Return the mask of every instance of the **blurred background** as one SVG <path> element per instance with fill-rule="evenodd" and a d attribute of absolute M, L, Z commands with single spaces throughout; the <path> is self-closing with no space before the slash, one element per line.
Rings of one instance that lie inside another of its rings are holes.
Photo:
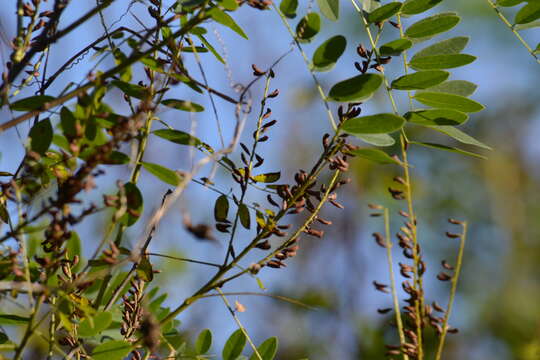
<path fill-rule="evenodd" d="M 495 149 L 484 153 L 486 161 L 431 149 L 412 147 L 410 153 L 419 235 L 427 261 L 426 299 L 446 305 L 450 286 L 435 279 L 441 259 L 455 260 L 458 244 L 443 235 L 451 226 L 445 221 L 450 217 L 467 220 L 471 226 L 451 324 L 461 331 L 449 337 L 445 359 L 540 360 L 540 112 L 540 66 L 517 41 L 485 1 L 452 0 L 435 7 L 431 12 L 458 11 L 463 21 L 450 32 L 434 38 L 431 42 L 463 34 L 472 37 L 465 52 L 479 57 L 476 62 L 452 72 L 452 79 L 465 79 L 479 85 L 472 98 L 486 105 L 485 111 L 476 114 L 461 128 Z M 322 215 L 334 222 L 323 239 L 304 238 L 298 256 L 284 269 L 262 271 L 259 276 L 268 294 L 285 295 L 315 307 L 311 310 L 266 297 L 232 296 L 247 308 L 239 317 L 256 343 L 276 334 L 281 342 L 277 359 L 383 359 L 384 344 L 395 341 L 394 329 L 388 325 L 391 315 L 379 315 L 375 309 L 392 306 L 390 297 L 374 290 L 371 281 L 388 282 L 385 252 L 372 241 L 371 232 L 384 230 L 381 218 L 370 218 L 367 203 L 380 203 L 393 208 L 393 234 L 401 227 L 398 212 L 405 204 L 392 200 L 386 190 L 395 175 L 400 175 L 399 167 L 378 165 L 356 158 L 348 175 L 354 180 L 338 194 L 345 210 L 327 206 Z M 278 122 L 260 148 L 265 155 L 265 171 L 282 171 L 282 179 L 289 181 L 298 169 L 309 170 L 321 151 L 321 136 L 330 130 L 324 109 L 300 53 L 295 49 L 279 63 L 270 89 L 280 89 L 280 96 L 269 103 Z M 249 41 L 219 25 L 207 25 L 208 39 L 227 61 L 226 67 L 208 53 L 200 55 L 210 86 L 235 97 L 235 84 L 247 84 L 253 77 L 251 67 L 253 63 L 264 69 L 291 49 L 291 38 L 275 11 L 259 12 L 245 6 L 232 15 L 250 37 Z M 151 247 L 151 252 L 222 262 L 228 237 L 217 232 L 218 243 L 196 241 L 182 226 L 183 215 L 189 215 L 194 223 L 213 223 L 213 207 L 218 194 L 193 182 L 160 226 Z M 321 42 L 338 33 L 347 36 L 347 49 L 334 70 L 318 75 L 325 91 L 336 82 L 354 75 L 355 46 L 369 43 L 359 19 L 348 1 L 342 1 L 340 21 L 333 23 L 324 18 L 321 33 L 304 48 L 309 58 Z M 212 352 L 218 356 L 225 340 L 237 327 L 220 298 L 201 299 L 179 318 L 185 337 L 193 339 L 203 328 L 210 328 L 218 336 Z M 164 304 L 175 308 L 213 274 L 211 268 L 153 257 L 153 264 L 163 272 L 157 276 L 161 290 L 170 293 Z M 204 105 L 208 112 L 192 114 L 164 109 L 157 115 L 177 129 L 191 131 L 217 149 L 220 145 L 209 98 L 178 85 L 172 92 L 175 96 Z M 51 48 L 48 68 L 57 70 L 69 57 L 104 32 L 98 16 Z M 200 155 L 153 137 L 144 160 L 187 171 Z M 152 24 L 144 2 L 118 1 L 104 12 L 104 22 L 139 29 L 146 23 Z M 0 170 L 13 171 L 24 154 L 23 144 L 30 125 L 23 124 L 0 135 Z M 156 209 L 168 187 L 148 173 L 144 173 L 139 186 L 145 196 L 145 216 L 129 232 L 131 242 L 136 242 L 150 213 Z M 68 82 L 81 82 L 99 59 L 91 51 L 79 64 L 64 72 L 48 93 L 59 93 Z M 6 44 L 15 34 L 15 1 L 6 1 L 0 15 L 2 64 L 10 54 Z M 111 214 L 97 214 L 78 231 L 90 255 Z M 114 191 L 116 179 L 127 180 L 130 168 L 111 167 L 87 199 L 99 202 L 101 193 Z M 234 106 L 215 98 L 224 138 L 230 140 L 234 127 Z M 263 82 L 253 87 L 251 94 L 256 105 L 247 122 L 244 137 L 247 143 L 255 126 Z M 254 278 L 246 276 L 227 285 L 223 291 L 261 292 Z M 386 95 L 382 90 L 361 109 L 366 114 L 390 110 Z M 64 25 L 96 4 L 92 2 L 74 2 L 68 8 Z M 229 176 L 218 169 L 213 180 L 223 192 L 239 191 Z M 410 127 L 410 137 L 428 139 L 455 146 L 453 140 Z M 119 114 L 130 112 L 117 89 L 106 100 Z M 390 78 L 402 75 L 402 63 L 396 59 L 385 67 Z M 532 29 L 521 32 L 533 47 L 540 41 L 540 31 Z M 398 30 L 388 27 L 380 43 L 398 38 Z M 250 189 L 248 200 L 265 204 L 263 194 Z M 195 78 L 202 78 L 190 54 L 185 59 Z M 235 240 L 245 245 L 254 233 L 243 230 Z M 302 2 L 293 26 L 312 4 Z M 114 64 L 108 57 L 98 67 L 105 70 Z M 13 117 L 6 109 L 0 111 L 2 122 Z M 210 165 L 197 178 L 214 174 Z M 406 102 L 400 98 L 400 109 L 406 112 Z M 403 260 L 396 250 L 396 263 Z M 412 23 L 414 19 L 404 19 L 405 25 Z M 399 149 L 387 148 L 391 155 Z"/>

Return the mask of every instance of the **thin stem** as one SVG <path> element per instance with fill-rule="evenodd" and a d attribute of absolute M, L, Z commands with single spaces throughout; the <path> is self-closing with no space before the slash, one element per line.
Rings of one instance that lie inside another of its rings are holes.
<path fill-rule="evenodd" d="M 251 339 L 247 331 L 240 321 L 223 292 L 222 292 L 220 288 L 216 288 L 229 311 L 231 315 L 248 341 L 254 352 L 254 356 L 255 354 L 259 360 L 263 360 L 261 355 L 259 353 L 255 345 Z"/>
<path fill-rule="evenodd" d="M 435 360 L 440 360 L 442 355 L 443 348 L 444 346 L 448 328 L 448 323 L 451 313 L 453 305 L 455 299 L 456 291 L 460 273 L 462 266 L 463 255 L 465 246 L 467 231 L 467 224 L 465 221 L 462 225 L 462 233 L 460 239 L 460 245 L 457 260 L 456 268 L 454 276 L 452 278 L 452 283 L 448 306 L 444 319 L 442 326 L 442 332 L 439 343 L 438 348 L 436 355 Z"/>
<path fill-rule="evenodd" d="M 319 95 L 324 103 L 329 121 L 333 129 L 337 131 L 337 125 L 331 110 L 325 94 L 320 83 L 311 67 L 311 64 L 307 56 L 297 38 L 294 32 L 290 26 L 286 18 L 277 6 L 272 2 L 273 9 L 277 12 L 287 29 L 294 41 L 298 49 L 301 54 L 317 88 Z"/>
<path fill-rule="evenodd" d="M 534 51 L 531 47 L 523 38 L 518 32 L 515 28 L 516 27 L 509 22 L 509 21 L 500 10 L 496 4 L 491 0 L 486 0 L 488 3 L 507 27 L 508 27 L 515 36 L 523 45 L 531 55 L 535 58 L 536 62 L 540 64 L 540 58 L 536 55 Z"/>
<path fill-rule="evenodd" d="M 409 72 L 408 57 L 407 52 L 406 50 L 402 52 L 404 69 L 406 76 Z M 403 27 L 400 14 L 398 12 L 397 16 L 397 20 L 399 28 L 400 36 L 401 38 L 405 38 Z M 409 101 L 409 110 L 413 111 L 413 98 L 411 90 L 407 90 L 407 93 Z"/>
<path fill-rule="evenodd" d="M 399 338 L 400 340 L 400 345 L 402 346 L 406 343 L 403 328 L 403 323 L 401 317 L 401 312 L 395 282 L 395 278 L 393 269 L 392 246 L 393 246 L 391 238 L 390 229 L 390 225 L 389 212 L 388 208 L 384 208 L 385 239 L 387 256 L 392 296 Z M 403 353 L 403 359 L 407 360 L 409 358 L 407 354 Z"/>
<path fill-rule="evenodd" d="M 199 264 L 204 265 L 211 266 L 219 268 L 221 268 L 222 265 L 219 264 L 202 261 L 186 258 L 177 257 L 169 255 L 162 254 L 156 253 L 147 253 L 147 255 L 152 256 L 161 257 L 174 260 Z"/>

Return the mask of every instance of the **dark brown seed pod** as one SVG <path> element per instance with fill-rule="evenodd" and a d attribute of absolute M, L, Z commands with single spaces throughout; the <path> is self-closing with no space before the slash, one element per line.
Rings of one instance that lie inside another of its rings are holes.
<path fill-rule="evenodd" d="M 272 247 L 271 246 L 268 240 L 261 242 L 254 246 L 256 247 L 256 248 L 264 250 L 268 250 Z"/>
<path fill-rule="evenodd" d="M 453 233 L 447 231 L 446 233 L 445 233 L 448 238 L 458 238 L 462 235 L 459 234 Z"/>
<path fill-rule="evenodd" d="M 267 195 L 267 200 L 270 204 L 274 206 L 279 207 L 279 204 L 274 201 L 270 194 Z"/>
<path fill-rule="evenodd" d="M 277 120 L 273 119 L 275 120 L 272 120 L 262 126 L 264 129 L 265 127 L 265 129 L 270 127 L 276 124 L 277 122 Z"/>
<path fill-rule="evenodd" d="M 286 264 L 278 260 L 271 260 L 267 262 L 266 265 L 272 268 L 275 268 L 286 267 Z"/>
<path fill-rule="evenodd" d="M 368 216 L 373 217 L 380 217 L 384 214 L 380 213 L 372 213 Z"/>
<path fill-rule="evenodd" d="M 281 252 L 282 253 L 277 253 L 275 256 L 276 259 L 279 260 L 285 260 L 287 257 L 287 255 Z"/>
<path fill-rule="evenodd" d="M 455 328 L 449 328 L 448 327 L 447 332 L 453 334 L 457 334 L 459 331 L 459 329 Z"/>
<path fill-rule="evenodd" d="M 328 225 L 332 225 L 332 221 L 324 219 L 317 217 L 317 221 L 321 223 L 321 224 Z"/>
<path fill-rule="evenodd" d="M 266 136 L 261 137 L 258 141 L 259 142 L 266 142 L 269 138 L 269 137 L 265 135 Z"/>
<path fill-rule="evenodd" d="M 449 218 L 448 221 L 449 223 L 457 225 L 461 225 L 464 223 L 461 221 L 459 221 L 455 219 L 451 218 Z"/>
<path fill-rule="evenodd" d="M 279 95 L 279 91 L 280 90 L 276 89 L 271 93 L 267 95 L 269 96 L 266 97 L 270 98 L 274 98 L 278 96 Z"/>
<path fill-rule="evenodd" d="M 400 210 L 399 213 L 402 217 L 408 218 L 409 216 L 409 214 L 407 212 Z"/>
<path fill-rule="evenodd" d="M 374 286 L 377 291 L 380 291 L 384 293 L 389 293 L 388 286 L 388 285 L 383 284 L 376 281 L 374 281 L 372 282 Z"/>
<path fill-rule="evenodd" d="M 383 210 L 384 208 L 383 206 L 376 204 L 369 203 L 368 206 L 370 209 L 377 210 Z"/>
<path fill-rule="evenodd" d="M 359 44 L 356 50 L 357 50 L 357 53 L 360 57 L 367 58 L 369 57 L 368 53 L 370 52 L 362 45 L 364 44 Z"/>
<path fill-rule="evenodd" d="M 391 308 L 384 308 L 380 309 L 377 309 L 377 312 L 380 314 L 385 314 L 391 311 L 393 309 Z"/>
<path fill-rule="evenodd" d="M 406 185 L 406 180 L 399 176 L 397 176 L 393 178 L 393 181 L 403 185 Z"/>
<path fill-rule="evenodd" d="M 442 260 L 441 263 L 442 267 L 448 270 L 452 270 L 455 268 L 449 264 L 448 264 L 446 260 Z"/>
<path fill-rule="evenodd" d="M 443 313 L 445 312 L 444 308 L 440 306 L 437 302 L 434 301 L 432 304 L 433 309 L 436 311 Z"/>
<path fill-rule="evenodd" d="M 241 142 L 239 143 L 244 152 L 248 155 L 250 155 L 251 154 L 249 150 L 245 144 Z"/>
<path fill-rule="evenodd" d="M 254 76 L 261 76 L 265 74 L 267 72 L 265 72 L 257 67 L 255 64 L 252 64 L 251 67 L 252 67 Z"/>
<path fill-rule="evenodd" d="M 340 209 L 344 209 L 344 206 L 343 205 L 339 203 L 334 200 L 329 200 L 330 203 L 336 207 Z"/>
<path fill-rule="evenodd" d="M 380 233 L 376 232 L 371 235 L 374 237 L 375 241 L 380 247 L 385 248 L 386 248 L 386 244 L 383 235 Z"/>
<path fill-rule="evenodd" d="M 437 279 L 441 281 L 448 281 L 452 279 L 452 276 L 444 272 L 440 272 L 437 276 Z"/>

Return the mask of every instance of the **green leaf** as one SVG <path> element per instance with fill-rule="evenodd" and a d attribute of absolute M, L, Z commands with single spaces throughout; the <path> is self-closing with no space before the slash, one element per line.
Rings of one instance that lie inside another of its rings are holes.
<path fill-rule="evenodd" d="M 31 129 L 29 133 L 30 141 L 30 149 L 42 155 L 48 150 L 52 142 L 53 136 L 53 129 L 49 117 L 36 123 Z"/>
<path fill-rule="evenodd" d="M 329 96 L 330 100 L 340 102 L 355 102 L 364 101 L 370 98 L 381 85 L 383 82 L 383 76 L 379 74 L 373 74 L 364 74 L 339 82 L 332 87 L 329 92 Z"/>
<path fill-rule="evenodd" d="M 318 47 L 313 56 L 312 65 L 312 69 L 316 71 L 328 71 L 332 69 L 335 65 L 338 60 L 344 52 L 346 48 L 346 38 L 341 35 L 337 35 L 327 40 L 322 44 Z"/>
<path fill-rule="evenodd" d="M 471 63 L 477 58 L 471 55 L 465 54 L 449 54 L 447 55 L 438 55 L 418 57 L 410 61 L 410 66 L 415 69 L 420 70 L 446 69 L 460 67 Z"/>
<path fill-rule="evenodd" d="M 460 20 L 459 16 L 455 13 L 443 13 L 432 16 L 421 20 L 413 24 L 406 30 L 405 35 L 410 38 L 421 38 L 430 37 L 447 31 L 451 29 L 458 24 Z"/>
<path fill-rule="evenodd" d="M 51 101 L 55 99 L 54 97 L 45 95 L 34 96 L 25 98 L 17 101 L 11 104 L 10 105 L 11 110 L 16 111 L 25 111 L 38 110 L 42 108 L 46 103 Z"/>
<path fill-rule="evenodd" d="M 463 80 L 450 80 L 452 81 L 447 81 L 435 86 L 431 87 L 427 90 L 431 92 L 440 92 L 453 94 L 462 96 L 467 97 L 471 95 L 476 91 L 477 85 L 473 83 Z"/>
<path fill-rule="evenodd" d="M 258 354 L 259 354 L 262 359 L 263 360 L 272 360 L 274 359 L 277 352 L 278 344 L 278 339 L 275 337 L 271 337 L 264 341 L 257 349 Z M 248 359 L 251 360 L 258 360 L 259 358 L 255 353 Z"/>
<path fill-rule="evenodd" d="M 388 19 L 398 13 L 402 6 L 402 3 L 398 2 L 390 2 L 378 8 L 371 12 L 367 16 L 367 21 L 370 23 L 378 23 L 382 22 L 387 19 Z"/>
<path fill-rule="evenodd" d="M 240 27 L 234 20 L 231 16 L 216 7 L 214 7 L 207 11 L 208 15 L 217 22 L 229 28 L 237 33 L 246 39 L 248 39 L 248 37 L 245 33 Z"/>
<path fill-rule="evenodd" d="M 283 15 L 289 18 L 295 18 L 297 14 L 296 13 L 298 5 L 298 0 L 282 0 L 279 8 Z"/>
<path fill-rule="evenodd" d="M 449 136 L 462 143 L 477 146 L 485 149 L 492 150 L 492 148 L 469 135 L 456 128 L 452 126 L 428 126 L 430 128 L 445 134 Z"/>
<path fill-rule="evenodd" d="M 414 123 L 420 125 L 432 126 L 443 125 L 459 125 L 465 123 L 468 119 L 468 114 L 459 111 L 448 109 L 431 109 L 429 110 L 417 110 L 405 113 L 404 118 L 409 122 Z"/>
<path fill-rule="evenodd" d="M 196 103 L 190 101 L 174 99 L 167 99 L 162 101 L 161 100 L 161 104 L 179 110 L 190 112 L 200 112 L 204 111 L 204 107 Z"/>
<path fill-rule="evenodd" d="M 123 93 L 131 97 L 133 97 L 139 99 L 145 99 L 149 94 L 148 89 L 144 87 L 126 82 L 118 80 L 113 80 L 111 83 L 116 87 L 120 89 Z"/>
<path fill-rule="evenodd" d="M 325 17 L 332 21 L 337 21 L 339 17 L 339 0 L 317 0 L 318 5 L 321 12 Z"/>
<path fill-rule="evenodd" d="M 208 329 L 204 329 L 199 335 L 196 341 L 195 346 L 195 350 L 198 355 L 202 355 L 208 352 L 211 346 L 212 342 L 212 334 L 210 330 Z"/>
<path fill-rule="evenodd" d="M 355 155 L 364 158 L 376 163 L 383 164 L 395 164 L 399 165 L 400 163 L 390 156 L 385 152 L 377 149 L 365 148 L 363 149 L 358 149 L 351 152 Z"/>
<path fill-rule="evenodd" d="M 198 146 L 203 143 L 197 138 L 185 132 L 179 130 L 169 129 L 160 129 L 152 132 L 155 135 L 172 142 L 177 144 L 193 146 Z"/>
<path fill-rule="evenodd" d="M 455 37 L 448 39 L 444 40 L 431 45 L 421 50 L 414 55 L 411 60 L 412 61 L 420 57 L 429 56 L 440 55 L 455 54 L 459 54 L 467 45 L 469 41 L 470 37 Z"/>
<path fill-rule="evenodd" d="M 132 346 L 129 342 L 122 340 L 110 340 L 99 345 L 95 347 L 91 355 L 93 360 L 123 360 L 132 350 Z"/>
<path fill-rule="evenodd" d="M 238 208 L 238 213 L 240 220 L 241 223 L 244 228 L 249 229 L 250 227 L 250 215 L 248 207 L 245 204 L 241 203 Z"/>
<path fill-rule="evenodd" d="M 380 7 L 381 5 L 379 0 L 362 0 L 363 6 L 363 10 L 369 13 Z"/>
<path fill-rule="evenodd" d="M 216 58 L 219 61 L 224 64 L 225 64 L 225 60 L 223 58 L 208 41 L 201 35 L 197 35 L 197 36 L 199 39 L 208 49 Z"/>
<path fill-rule="evenodd" d="M 90 337 L 98 335 L 103 331 L 108 328 L 112 321 L 112 314 L 109 312 L 98 312 L 94 317 L 90 318 L 85 318 L 80 324 L 78 330 L 78 335 L 83 338 Z"/>
<path fill-rule="evenodd" d="M 220 5 L 227 10 L 232 11 L 236 10 L 238 7 L 238 2 L 237 4 L 236 0 L 218 0 L 219 5 Z"/>
<path fill-rule="evenodd" d="M 531 1 L 520 9 L 516 15 L 514 20 L 515 24 L 524 24 L 529 23 L 536 20 L 540 18 L 540 1 Z"/>
<path fill-rule="evenodd" d="M 71 235 L 69 239 L 67 241 L 66 248 L 67 258 L 72 260 L 74 256 L 81 256 L 81 242 L 77 232 L 73 231 L 71 231 Z"/>
<path fill-rule="evenodd" d="M 8 210 L 7 209 L 4 203 L 0 200 L 0 219 L 3 223 L 8 224 L 9 224 L 9 219 L 10 219 Z"/>
<path fill-rule="evenodd" d="M 498 0 L 497 3 L 497 5 L 504 7 L 511 7 L 519 4 L 525 1 L 523 0 Z"/>
<path fill-rule="evenodd" d="M 296 35 L 298 40 L 302 42 L 309 42 L 316 35 L 317 35 L 320 30 L 321 25 L 321 21 L 320 17 L 317 13 L 311 12 L 306 15 L 305 17 L 301 19 L 296 28 Z"/>
<path fill-rule="evenodd" d="M 240 328 L 232 334 L 226 342 L 222 352 L 222 356 L 223 360 L 235 360 L 242 352 L 245 346 L 246 342 L 246 338 L 244 334 Z"/>
<path fill-rule="evenodd" d="M 387 134 L 398 130 L 402 128 L 406 121 L 403 117 L 389 113 L 380 113 L 382 114 L 377 114 L 350 119 L 346 121 L 342 128 L 345 132 L 353 134 Z"/>
<path fill-rule="evenodd" d="M 395 144 L 395 140 L 390 135 L 386 134 L 359 134 L 354 136 L 365 142 L 369 144 L 382 147 L 391 146 Z"/>
<path fill-rule="evenodd" d="M 141 279 L 146 282 L 151 282 L 153 279 L 153 274 L 154 274 L 152 266 L 148 258 L 148 256 L 143 256 L 140 261 L 137 267 L 136 272 L 137 276 Z"/>
<path fill-rule="evenodd" d="M 391 87 L 395 89 L 402 90 L 408 90 L 425 89 L 434 86 L 443 82 L 449 77 L 450 73 L 445 71 L 437 70 L 430 70 L 426 71 L 421 71 L 402 76 L 395 80 L 391 82 Z"/>
<path fill-rule="evenodd" d="M 443 0 L 408 0 L 405 1 L 401 10 L 401 13 L 407 15 L 413 15 L 422 13 L 435 6 Z"/>
<path fill-rule="evenodd" d="M 142 214 L 144 207 L 144 203 L 142 194 L 136 185 L 131 182 L 129 182 L 124 185 L 124 189 L 127 203 L 127 209 L 129 210 L 122 218 L 122 222 L 129 227 L 136 223 Z"/>
<path fill-rule="evenodd" d="M 423 92 L 418 92 L 413 96 L 416 100 L 426 105 L 438 108 L 447 108 L 459 111 L 468 113 L 473 112 L 478 112 L 484 109 L 483 105 L 475 101 L 462 96 L 452 94 L 433 92 L 421 91 Z"/>
<path fill-rule="evenodd" d="M 398 56 L 404 51 L 410 48 L 413 43 L 408 39 L 403 39 L 405 38 L 401 39 L 398 39 L 390 42 L 383 45 L 379 47 L 380 55 L 383 56 Z"/>
<path fill-rule="evenodd" d="M 29 319 L 30 318 L 11 314 L 0 314 L 0 325 L 19 325 L 28 323 Z"/>
<path fill-rule="evenodd" d="M 534 51 L 535 55 L 536 54 L 540 53 L 540 43 L 538 43 Z"/>
<path fill-rule="evenodd" d="M 156 177 L 162 181 L 170 185 L 174 186 L 178 186 L 180 182 L 181 178 L 180 178 L 179 174 L 172 170 L 158 164 L 145 162 L 141 162 L 142 166 L 149 172 Z"/>
<path fill-rule="evenodd" d="M 274 172 L 270 173 L 260 174 L 252 177 L 252 180 L 256 182 L 268 183 L 272 183 L 277 181 L 281 178 L 281 173 L 279 172 Z"/>
<path fill-rule="evenodd" d="M 75 137 L 77 134 L 77 130 L 76 126 L 77 120 L 73 114 L 68 108 L 64 106 L 61 110 L 60 113 L 61 127 L 62 125 L 63 132 L 66 137 Z"/>
<path fill-rule="evenodd" d="M 517 31 L 525 30 L 529 29 L 536 28 L 540 27 L 540 20 L 536 20 L 525 24 L 517 24 L 512 27 Z"/>
<path fill-rule="evenodd" d="M 219 222 L 223 222 L 227 220 L 228 213 L 229 209 L 229 204 L 228 199 L 226 195 L 220 195 L 216 201 L 214 208 L 214 214 L 215 220 Z"/>
<path fill-rule="evenodd" d="M 482 159 L 487 159 L 487 158 L 481 155 L 463 150 L 458 148 L 448 146 L 434 143 L 433 143 L 411 141 L 408 143 L 413 144 L 420 145 L 426 147 L 433 148 L 446 151 L 457 153 Z"/>

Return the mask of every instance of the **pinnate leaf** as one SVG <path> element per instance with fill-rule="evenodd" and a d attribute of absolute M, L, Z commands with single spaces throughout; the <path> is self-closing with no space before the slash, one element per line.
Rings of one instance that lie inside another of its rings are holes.
<path fill-rule="evenodd" d="M 443 0 L 408 0 L 404 2 L 401 12 L 406 15 L 413 15 L 422 13 L 435 6 Z"/>
<path fill-rule="evenodd" d="M 272 337 L 267 339 L 257 348 L 258 355 L 259 354 L 262 359 L 263 360 L 272 360 L 274 359 L 277 352 L 278 344 L 278 340 L 276 337 Z M 248 359 L 251 360 L 259 360 L 259 358 L 255 353 Z"/>
<path fill-rule="evenodd" d="M 329 96 L 330 100 L 341 102 L 353 102 L 364 101 L 370 98 L 381 85 L 383 81 L 383 76 L 379 74 L 362 74 L 346 80 L 339 82 L 332 87 L 329 92 Z"/>
<path fill-rule="evenodd" d="M 318 47 L 313 56 L 312 65 L 313 70 L 318 71 L 327 71 L 332 69 L 345 50 L 347 42 L 345 37 L 341 35 L 337 35 L 327 40 L 322 44 Z"/>
<path fill-rule="evenodd" d="M 223 360 L 236 360 L 241 353 L 245 346 L 246 342 L 246 338 L 244 334 L 241 329 L 238 329 L 228 338 L 222 352 L 222 356 Z"/>
<path fill-rule="evenodd" d="M 468 114 L 459 111 L 448 109 L 429 109 L 427 110 L 417 110 L 406 113 L 403 117 L 409 122 L 421 125 L 431 126 L 448 125 L 457 125 L 462 124 L 468 120 Z"/>
<path fill-rule="evenodd" d="M 298 0 L 282 0 L 279 7 L 280 11 L 288 18 L 292 18 L 296 17 L 296 13 L 298 5 Z"/>
<path fill-rule="evenodd" d="M 353 154 L 379 164 L 401 164 L 385 152 L 377 149 L 365 148 L 363 149 L 359 149 L 352 151 Z"/>
<path fill-rule="evenodd" d="M 424 70 L 445 69 L 454 68 L 466 65 L 471 63 L 477 58 L 471 55 L 465 54 L 447 54 L 445 55 L 438 55 L 418 57 L 411 59 L 410 66 L 415 69 L 420 70 Z"/>
<path fill-rule="evenodd" d="M 173 186 L 177 186 L 180 182 L 180 175 L 176 172 L 163 166 L 158 164 L 145 162 L 141 162 L 142 166 L 149 172 L 156 177 L 162 181 L 168 184 Z"/>
<path fill-rule="evenodd" d="M 408 39 L 401 38 L 403 39 L 398 39 L 385 44 L 380 46 L 379 50 L 381 56 L 398 56 L 404 51 L 410 48 L 413 43 Z"/>
<path fill-rule="evenodd" d="M 449 80 L 451 81 L 446 81 L 438 85 L 431 87 L 427 90 L 431 92 L 441 92 L 453 94 L 467 97 L 471 95 L 476 91 L 477 85 L 471 82 L 463 80 Z"/>
<path fill-rule="evenodd" d="M 342 128 L 345 132 L 353 134 L 387 134 L 398 130 L 402 128 L 406 121 L 403 117 L 389 113 L 379 114 L 359 117 L 347 120 Z"/>
<path fill-rule="evenodd" d="M 459 16 L 455 13 L 443 13 L 432 16 L 421 20 L 413 24 L 406 30 L 405 35 L 410 38 L 424 38 L 433 36 L 447 31 L 451 29 L 458 24 L 460 20 Z"/>
<path fill-rule="evenodd" d="M 398 2 L 390 2 L 376 9 L 367 15 L 367 21 L 370 23 L 379 23 L 393 16 L 398 13 L 402 6 L 402 3 Z"/>
<path fill-rule="evenodd" d="M 311 12 L 301 19 L 296 28 L 296 35 L 298 40 L 302 42 L 309 42 L 313 37 L 319 33 L 321 26 L 321 21 L 320 17 L 317 13 Z"/>
<path fill-rule="evenodd" d="M 338 20 L 339 16 L 339 0 L 317 0 L 318 5 L 321 12 L 325 17 L 332 21 L 334 21 Z"/>
<path fill-rule="evenodd" d="M 48 150 L 52 142 L 53 138 L 53 129 L 49 117 L 40 121 L 33 125 L 29 132 L 30 142 L 30 149 L 33 151 L 42 155 Z"/>
<path fill-rule="evenodd" d="M 408 90 L 425 89 L 434 86 L 443 82 L 448 78 L 450 74 L 448 72 L 440 70 L 430 70 L 426 71 L 421 71 L 402 76 L 391 83 L 392 88 L 402 90 Z"/>
<path fill-rule="evenodd" d="M 413 96 L 416 100 L 426 105 L 438 108 L 447 108 L 467 113 L 480 111 L 484 109 L 483 105 L 475 101 L 462 96 L 451 94 L 445 93 L 433 92 L 421 91 L 423 92 L 418 92 Z"/>

